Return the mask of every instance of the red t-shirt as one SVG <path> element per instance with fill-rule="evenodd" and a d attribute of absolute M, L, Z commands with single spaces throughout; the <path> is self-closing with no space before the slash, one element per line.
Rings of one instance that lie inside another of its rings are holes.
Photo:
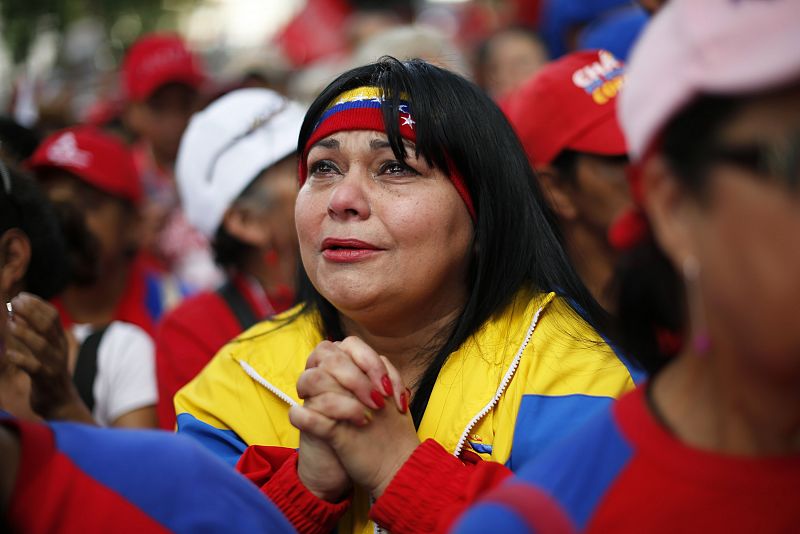
<path fill-rule="evenodd" d="M 159 393 L 157 408 L 160 427 L 169 430 L 174 429 L 176 418 L 173 402 L 174 395 L 200 372 L 211 359 L 224 345 L 242 332 L 242 327 L 233 312 L 223 298 L 216 292 L 203 292 L 186 299 L 163 318 L 158 328 L 155 340 L 156 350 L 156 371 Z M 291 300 L 267 299 L 263 294 L 259 295 L 244 277 L 239 276 L 233 279 L 234 286 L 247 303 L 255 318 L 261 319 L 285 309 Z"/>

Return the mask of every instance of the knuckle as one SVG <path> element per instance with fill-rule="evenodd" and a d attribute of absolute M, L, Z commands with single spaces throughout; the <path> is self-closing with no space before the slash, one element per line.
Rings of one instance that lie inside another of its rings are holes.
<path fill-rule="evenodd" d="M 334 419 L 339 419 L 348 417 L 352 411 L 349 407 L 349 403 L 341 396 L 331 393 L 321 395 L 320 400 L 319 412 L 329 418 Z"/>
<path fill-rule="evenodd" d="M 305 379 L 306 383 L 309 388 L 318 389 L 320 385 L 324 383 L 324 377 L 323 373 L 316 369 L 305 373 Z"/>
<path fill-rule="evenodd" d="M 338 351 L 331 354 L 320 362 L 319 366 L 327 371 L 334 370 L 341 367 L 349 358 L 345 354 L 340 351 Z"/>
<path fill-rule="evenodd" d="M 337 404 L 335 397 L 330 393 L 323 393 L 318 397 L 320 409 L 325 413 L 331 413 L 331 410 L 335 408 Z"/>
<path fill-rule="evenodd" d="M 331 341 L 327 340 L 322 340 L 317 346 L 315 350 L 329 350 L 334 347 L 334 345 Z"/>
<path fill-rule="evenodd" d="M 370 386 L 368 380 L 363 377 L 363 375 L 353 374 L 348 373 L 341 377 L 341 382 L 342 386 L 352 392 L 361 392 L 364 390 L 368 390 Z"/>
<path fill-rule="evenodd" d="M 308 379 L 306 373 L 300 375 L 296 384 L 296 389 L 298 394 L 302 399 L 307 389 L 307 385 Z"/>

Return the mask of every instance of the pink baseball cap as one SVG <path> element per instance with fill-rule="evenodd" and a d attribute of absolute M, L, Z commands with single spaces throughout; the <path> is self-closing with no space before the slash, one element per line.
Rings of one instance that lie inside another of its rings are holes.
<path fill-rule="evenodd" d="M 35 171 L 51 168 L 58 169 L 71 173 L 89 184 L 113 196 L 129 200 L 135 205 L 139 203 L 142 197 L 142 189 L 131 153 L 122 142 L 94 127 L 88 126 L 80 126 L 56 132 L 43 141 L 28 161 L 28 166 Z"/>
<path fill-rule="evenodd" d="M 178 35 L 166 33 L 151 33 L 142 37 L 133 44 L 126 54 L 122 66 L 122 86 L 127 98 L 134 101 L 144 101 L 160 87 L 169 83 L 181 83 L 198 89 L 207 78 L 197 57 L 189 51 L 184 42 Z"/>
<path fill-rule="evenodd" d="M 617 120 L 616 101 L 625 79 L 623 64 L 609 52 L 602 50 L 574 52 L 544 66 L 518 89 L 510 94 L 499 104 L 516 131 L 532 164 L 536 166 L 549 164 L 565 149 L 600 155 L 625 155 L 627 151 L 625 140 Z"/>
<path fill-rule="evenodd" d="M 626 85 L 619 102 L 619 117 L 627 142 L 632 161 L 640 161 L 670 118 L 701 93 L 721 94 L 738 94 L 776 87 L 800 78 L 800 0 L 671 0 L 652 20 L 643 32 L 629 60 Z"/>

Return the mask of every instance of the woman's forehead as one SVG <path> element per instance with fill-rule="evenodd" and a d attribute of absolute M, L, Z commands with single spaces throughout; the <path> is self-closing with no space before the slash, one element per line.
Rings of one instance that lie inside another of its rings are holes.
<path fill-rule="evenodd" d="M 388 136 L 385 132 L 374 130 L 347 130 L 333 133 L 321 139 L 314 144 L 309 152 L 318 147 L 337 150 L 346 145 L 358 148 L 368 148 L 372 150 L 379 150 L 391 148 Z M 406 149 L 411 151 L 415 150 L 415 144 L 411 141 L 403 138 L 402 141 Z"/>

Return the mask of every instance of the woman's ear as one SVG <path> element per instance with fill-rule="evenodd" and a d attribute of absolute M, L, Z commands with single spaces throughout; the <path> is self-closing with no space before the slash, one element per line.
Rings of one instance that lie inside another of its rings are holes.
<path fill-rule="evenodd" d="M 559 179 L 557 170 L 548 165 L 537 168 L 536 174 L 545 197 L 549 205 L 559 218 L 564 221 L 572 221 L 577 217 L 578 213 L 577 208 L 572 199 L 572 193 L 568 190 L 569 185 L 564 183 L 564 181 Z"/>
<path fill-rule="evenodd" d="M 696 256 L 694 245 L 690 212 L 694 202 L 686 188 L 678 181 L 661 155 L 657 154 L 647 159 L 642 170 L 642 180 L 644 204 L 656 241 L 676 268 L 680 270 L 684 260 L 689 255 Z"/>
<path fill-rule="evenodd" d="M 13 228 L 8 230 L 0 236 L 0 291 L 9 298 L 18 292 L 29 266 L 31 257 L 31 247 L 29 239 L 23 231 L 17 228 Z"/>
<path fill-rule="evenodd" d="M 247 206 L 234 204 L 224 213 L 222 224 L 223 228 L 233 237 L 246 244 L 260 249 L 269 248 L 272 243 L 272 233 L 260 213 L 248 208 Z"/>

